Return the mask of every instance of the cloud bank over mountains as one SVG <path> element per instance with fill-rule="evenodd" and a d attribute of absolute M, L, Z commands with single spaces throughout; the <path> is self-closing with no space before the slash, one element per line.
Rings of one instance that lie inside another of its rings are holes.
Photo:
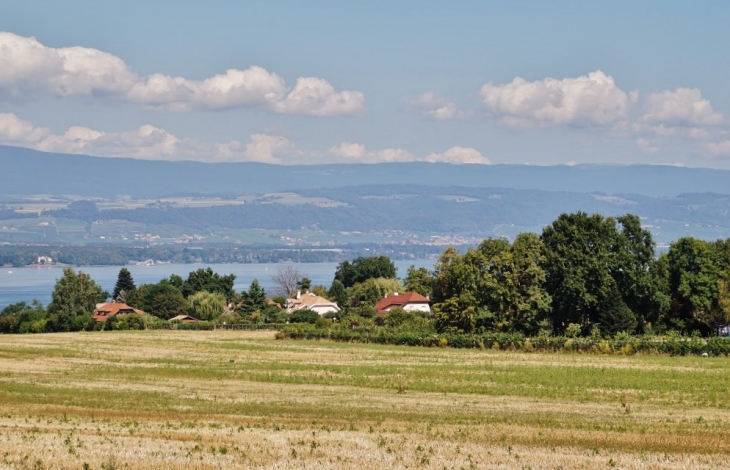
<path fill-rule="evenodd" d="M 126 157 L 159 160 L 192 160 L 208 162 L 235 162 L 250 161 L 275 164 L 360 163 L 401 162 L 411 161 L 444 162 L 456 164 L 489 164 L 490 160 L 473 148 L 453 147 L 442 153 L 434 153 L 421 157 L 401 148 L 389 148 L 378 150 L 366 150 L 363 144 L 344 142 L 326 152 L 300 149 L 294 142 L 283 136 L 264 133 L 251 134 L 245 143 L 235 140 L 222 143 L 207 143 L 191 138 L 181 138 L 163 129 L 150 125 L 144 125 L 129 131 L 108 133 L 81 126 L 72 126 L 62 134 L 56 134 L 45 128 L 37 127 L 11 113 L 0 113 L 0 144 L 25 147 L 48 152 L 82 154 L 110 157 Z"/>

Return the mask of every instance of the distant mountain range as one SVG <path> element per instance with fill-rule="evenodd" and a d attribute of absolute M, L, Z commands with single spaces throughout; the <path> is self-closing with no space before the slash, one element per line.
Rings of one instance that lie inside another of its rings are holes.
<path fill-rule="evenodd" d="M 415 185 L 435 187 L 492 187 L 522 190 L 561 191 L 584 193 L 601 192 L 608 194 L 637 194 L 653 197 L 672 197 L 686 193 L 711 193 L 730 194 L 730 171 L 709 169 L 642 165 L 623 166 L 613 165 L 536 166 L 524 165 L 459 165 L 415 162 L 403 163 L 307 165 L 288 166 L 257 163 L 212 163 L 155 161 L 121 158 L 108 158 L 40 152 L 23 148 L 0 146 L 0 195 L 60 194 L 112 198 L 121 195 L 142 198 L 184 195 L 230 195 L 369 185 Z"/>
<path fill-rule="evenodd" d="M 730 237 L 730 171 L 662 166 L 577 165 L 573 166 L 467 165 L 404 163 L 281 166 L 256 163 L 206 163 L 153 161 L 44 153 L 20 148 L 0 147 L 0 243 L 154 245 L 171 243 L 261 245 L 316 247 L 338 247 L 361 243 L 412 244 L 472 244 L 488 236 L 512 236 L 525 231 L 539 232 L 562 213 L 580 211 L 607 215 L 636 213 L 662 246 L 684 235 L 710 239 Z M 95 197 L 96 204 L 76 197 L 53 199 L 28 197 L 34 195 Z"/>

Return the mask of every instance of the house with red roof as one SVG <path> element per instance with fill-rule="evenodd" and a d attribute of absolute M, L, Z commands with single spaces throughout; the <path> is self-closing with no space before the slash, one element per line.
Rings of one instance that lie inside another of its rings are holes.
<path fill-rule="evenodd" d="M 401 308 L 404 310 L 409 311 L 424 312 L 430 314 L 431 310 L 430 306 L 431 304 L 430 299 L 412 291 L 400 295 L 396 293 L 393 295 L 387 295 L 377 303 L 375 307 L 377 314 L 385 314 L 393 308 Z"/>
<path fill-rule="evenodd" d="M 105 322 L 112 317 L 121 315 L 134 314 L 142 315 L 145 312 L 134 308 L 124 303 L 118 302 L 107 303 L 97 304 L 92 317 L 96 322 Z"/>

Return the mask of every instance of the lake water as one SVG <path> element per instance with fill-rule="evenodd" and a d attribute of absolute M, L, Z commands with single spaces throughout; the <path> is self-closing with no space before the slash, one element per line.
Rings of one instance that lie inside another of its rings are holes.
<path fill-rule="evenodd" d="M 253 279 L 257 279 L 269 295 L 273 294 L 275 286 L 270 277 L 277 272 L 278 264 L 164 264 L 152 266 L 126 266 L 131 273 L 136 285 L 154 283 L 173 274 L 186 278 L 191 271 L 209 267 L 221 275 L 236 274 L 235 286 L 236 291 L 247 290 Z M 62 268 L 52 267 L 25 267 L 21 268 L 0 268 L 0 309 L 16 302 L 38 300 L 46 306 L 50 303 L 53 289 L 58 278 L 62 276 Z M 320 284 L 330 287 L 338 263 L 303 263 L 295 265 L 305 277 L 309 277 L 314 285 Z M 77 270 L 89 274 L 94 281 L 109 292 L 113 291 L 121 266 L 74 268 Z M 405 261 L 393 261 L 397 268 L 399 277 L 404 277 L 409 266 L 433 268 L 435 260 L 409 260 Z"/>

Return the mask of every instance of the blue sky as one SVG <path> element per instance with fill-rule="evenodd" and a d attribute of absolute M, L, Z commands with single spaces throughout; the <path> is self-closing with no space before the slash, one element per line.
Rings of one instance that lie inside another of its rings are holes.
<path fill-rule="evenodd" d="M 730 9 L 728 2 L 596 2 L 562 1 L 456 2 L 400 1 L 155 2 L 25 1 L 2 6 L 0 32 L 0 143 L 58 152 L 173 160 L 228 161 L 259 161 L 277 163 L 371 162 L 420 160 L 465 163 L 571 164 L 576 163 L 643 163 L 730 168 Z"/>

